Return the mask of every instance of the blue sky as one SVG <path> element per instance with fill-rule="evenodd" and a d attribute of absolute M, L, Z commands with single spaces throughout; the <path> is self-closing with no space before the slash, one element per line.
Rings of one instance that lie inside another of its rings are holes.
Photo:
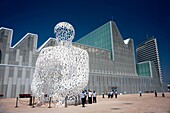
<path fill-rule="evenodd" d="M 112 20 L 116 23 L 122 35 L 123 39 L 130 37 L 134 39 L 135 45 L 135 50 L 138 43 L 143 41 L 149 36 L 155 36 L 157 39 L 159 52 L 162 71 L 163 79 L 166 83 L 170 83 L 170 51 L 169 53 L 170 45 L 170 0 L 83 0 L 85 1 L 79 0 L 26 0 L 0 0 L 1 7 L 0 14 L 0 27 L 5 27 L 10 28 L 14 30 L 12 45 L 16 43 L 28 32 L 37 34 L 39 38 L 38 39 L 38 47 L 42 44 L 50 37 L 55 37 L 53 32 L 54 27 L 57 23 L 62 21 L 66 21 L 72 24 L 75 28 L 76 34 L 74 41 L 82 37 L 97 28 L 109 21 Z"/>

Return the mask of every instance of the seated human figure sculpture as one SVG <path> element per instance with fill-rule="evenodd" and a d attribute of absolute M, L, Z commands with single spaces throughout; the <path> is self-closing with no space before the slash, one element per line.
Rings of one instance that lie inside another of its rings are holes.
<path fill-rule="evenodd" d="M 54 31 L 56 33 L 56 37 L 57 45 L 55 46 L 45 47 L 47 48 L 42 49 L 37 59 L 36 64 L 35 70 L 32 81 L 31 88 L 33 96 L 39 97 L 43 94 L 47 94 L 53 98 L 60 100 L 64 100 L 66 96 L 72 96 L 77 95 L 86 87 L 88 83 L 89 73 L 89 57 L 87 51 L 73 46 L 72 43 L 75 33 L 73 26 L 66 22 L 60 22 L 55 26 Z"/>

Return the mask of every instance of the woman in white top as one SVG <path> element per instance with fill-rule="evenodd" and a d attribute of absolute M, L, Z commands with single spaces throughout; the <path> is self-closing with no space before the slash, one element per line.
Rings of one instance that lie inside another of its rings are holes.
<path fill-rule="evenodd" d="M 92 104 L 92 93 L 89 89 L 88 96 L 88 100 L 89 104 Z"/>

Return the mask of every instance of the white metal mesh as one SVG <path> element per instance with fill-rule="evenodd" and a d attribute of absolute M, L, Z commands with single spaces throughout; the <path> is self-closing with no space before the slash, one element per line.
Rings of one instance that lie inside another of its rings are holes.
<path fill-rule="evenodd" d="M 71 45 L 67 46 L 60 44 L 59 44 L 55 47 L 49 47 L 42 49 L 37 59 L 36 66 L 32 81 L 31 88 L 33 95 L 37 96 L 41 96 L 43 94 L 48 94 L 55 98 L 57 98 L 61 100 L 65 98 L 68 94 L 69 96 L 73 95 L 76 95 L 82 91 L 86 86 L 88 82 L 89 74 L 89 57 L 87 51 L 84 50 L 73 46 Z M 73 39 L 74 37 L 74 30 L 69 23 L 64 23 L 66 24 L 58 23 L 55 28 L 56 32 L 56 38 L 61 38 L 61 40 L 69 41 Z M 59 29 L 62 29 L 60 33 Z M 65 33 L 68 31 L 70 33 Z M 59 26 L 62 25 L 62 28 Z"/>

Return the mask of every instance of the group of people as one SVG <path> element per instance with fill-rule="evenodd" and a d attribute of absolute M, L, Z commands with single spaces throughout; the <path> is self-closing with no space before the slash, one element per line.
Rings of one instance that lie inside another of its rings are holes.
<path fill-rule="evenodd" d="M 117 94 L 118 96 L 117 91 L 111 91 L 113 90 L 107 92 L 108 98 L 113 98 L 114 94 L 116 99 L 117 98 Z M 102 97 L 103 99 L 105 94 L 103 90 L 102 95 Z"/>
<path fill-rule="evenodd" d="M 158 91 L 154 90 L 155 97 L 157 97 L 157 92 Z M 165 97 L 164 91 L 162 91 L 162 97 Z M 142 96 L 142 91 L 139 91 L 140 97 Z"/>
<path fill-rule="evenodd" d="M 164 91 L 162 89 L 162 97 L 165 97 Z M 155 89 L 154 94 L 155 92 L 155 97 L 157 97 L 157 91 Z"/>
<path fill-rule="evenodd" d="M 97 95 L 95 91 L 91 92 L 93 91 L 89 90 L 88 89 L 88 93 L 87 90 L 85 90 L 81 92 L 81 95 L 82 107 L 85 107 L 85 104 L 90 103 L 88 104 L 92 104 L 92 100 L 94 104 L 95 103 L 97 102 L 96 97 Z M 87 100 L 88 98 L 88 102 Z"/>

